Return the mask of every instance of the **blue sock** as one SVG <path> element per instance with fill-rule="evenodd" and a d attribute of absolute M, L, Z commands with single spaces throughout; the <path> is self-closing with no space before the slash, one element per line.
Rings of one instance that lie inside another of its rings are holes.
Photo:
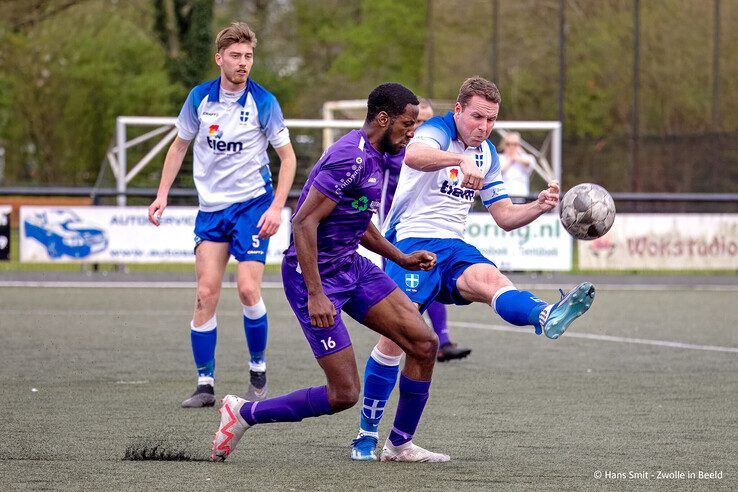
<path fill-rule="evenodd" d="M 265 352 L 267 343 L 268 323 L 266 311 L 266 307 L 262 298 L 253 306 L 247 306 L 243 305 L 243 321 L 247 344 L 250 356 L 250 370 L 262 372 L 266 370 Z"/>
<path fill-rule="evenodd" d="M 541 334 L 541 327 L 539 321 L 539 316 L 541 312 L 548 304 L 529 292 L 510 288 L 510 289 L 496 295 L 492 303 L 495 310 L 504 320 L 514 325 L 521 326 L 531 325 L 535 327 L 537 334 Z"/>
<path fill-rule="evenodd" d="M 214 385 L 215 350 L 217 338 L 217 320 L 215 315 L 210 320 L 198 327 L 194 327 L 194 320 L 190 326 L 191 343 L 195 363 L 198 375 L 198 384 L 207 384 Z"/>
<path fill-rule="evenodd" d="M 413 380 L 401 373 L 399 387 L 400 395 L 393 428 L 389 436 L 389 439 L 393 445 L 398 446 L 412 440 L 428 398 L 431 381 L 419 381 Z"/>
<path fill-rule="evenodd" d="M 394 357 L 384 355 L 375 347 L 367 361 L 364 376 L 364 394 L 361 413 L 360 428 L 360 433 L 377 434 L 379 425 L 387 402 L 396 382 L 401 356 Z"/>

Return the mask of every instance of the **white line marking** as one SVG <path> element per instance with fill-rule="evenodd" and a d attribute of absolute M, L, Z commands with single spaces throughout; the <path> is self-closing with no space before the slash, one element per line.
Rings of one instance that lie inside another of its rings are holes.
<path fill-rule="evenodd" d="M 133 288 L 137 289 L 148 288 L 192 289 L 196 286 L 194 281 L 173 282 L 153 281 L 57 281 L 0 281 L 0 287 L 78 288 Z M 709 291 L 728 292 L 738 291 L 738 284 L 605 284 L 595 284 L 596 290 L 617 291 Z M 524 290 L 558 290 L 556 284 L 530 284 L 520 282 L 517 287 Z M 283 289 L 282 282 L 266 281 L 261 284 L 263 289 Z M 236 288 L 236 282 L 223 282 L 223 288 Z"/>
<path fill-rule="evenodd" d="M 574 332 L 567 332 L 564 336 L 568 338 L 578 338 L 594 340 L 636 344 L 678 348 L 721 352 L 738 353 L 738 348 L 718 346 L 690 344 L 679 342 L 622 337 Z M 460 322 L 449 322 L 449 326 L 496 331 L 523 333 L 528 334 L 532 334 L 532 328 L 521 328 L 509 326 L 495 325 L 488 325 L 476 323 Z"/>
<path fill-rule="evenodd" d="M 196 285 L 195 281 L 189 282 L 162 282 L 154 281 L 150 282 L 104 281 L 75 282 L 65 281 L 0 281 L 0 287 L 23 287 L 56 288 L 92 288 L 151 289 L 194 289 Z M 262 288 L 267 289 L 283 289 L 283 282 L 276 282 L 266 281 L 262 283 Z M 223 282 L 223 288 L 236 288 L 236 282 Z"/>

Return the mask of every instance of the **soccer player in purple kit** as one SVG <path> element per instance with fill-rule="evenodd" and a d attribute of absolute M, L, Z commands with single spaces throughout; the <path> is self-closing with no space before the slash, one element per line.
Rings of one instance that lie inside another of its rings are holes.
<path fill-rule="evenodd" d="M 285 293 L 319 364 L 325 373 L 327 384 L 298 390 L 279 397 L 253 402 L 228 394 L 222 400 L 220 425 L 213 441 L 211 458 L 216 461 L 226 460 L 249 427 L 263 423 L 300 421 L 305 418 L 332 414 L 352 407 L 359 399 L 360 382 L 354 353 L 346 327 L 341 317 L 342 310 L 364 325 L 394 341 L 406 353 L 406 362 L 399 383 L 400 393 L 395 422 L 381 455 L 382 461 L 449 461 L 449 456 L 426 450 L 414 444 L 412 439 L 428 397 L 438 340 L 409 299 L 381 269 L 357 253 L 358 244 L 410 270 L 430 270 L 435 265 L 435 255 L 426 251 L 401 253 L 386 240 L 370 221 L 379 205 L 386 154 L 397 154 L 412 138 L 418 111 L 418 100 L 410 90 L 399 84 L 387 83 L 377 87 L 369 94 L 367 115 L 362 129 L 350 132 L 329 148 L 313 168 L 304 187 L 292 220 L 293 230 L 290 246 L 285 254 L 282 271 Z"/>
<path fill-rule="evenodd" d="M 432 328 L 439 338 L 439 348 L 437 356 L 438 363 L 452 360 L 465 358 L 471 353 L 471 349 L 460 347 L 451 341 L 448 331 L 446 307 L 443 303 L 434 300 L 428 307 L 426 311 L 430 319 Z M 405 154 L 404 149 L 396 154 L 387 156 L 387 166 L 384 173 L 384 179 L 379 216 L 379 223 L 383 224 L 389 212 L 397 186 L 400 173 Z M 435 115 L 430 99 L 420 98 L 419 111 L 416 121 L 416 129 Z"/>

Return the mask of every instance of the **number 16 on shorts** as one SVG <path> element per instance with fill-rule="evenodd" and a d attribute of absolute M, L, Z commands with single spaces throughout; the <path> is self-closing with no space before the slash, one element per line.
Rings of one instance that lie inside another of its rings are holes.
<path fill-rule="evenodd" d="M 324 339 L 320 339 L 320 341 L 323 346 L 324 350 L 328 351 L 336 347 L 336 343 L 330 336 Z"/>

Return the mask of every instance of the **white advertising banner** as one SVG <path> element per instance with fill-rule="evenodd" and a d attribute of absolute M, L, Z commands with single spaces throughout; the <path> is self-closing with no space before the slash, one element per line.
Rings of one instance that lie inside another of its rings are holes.
<path fill-rule="evenodd" d="M 194 262 L 194 226 L 198 209 L 194 207 L 168 207 L 161 219 L 161 225 L 157 227 L 148 222 L 148 207 L 54 207 L 24 206 L 20 209 L 20 258 L 22 262 L 109 262 L 134 263 Z M 282 209 L 282 226 L 270 240 L 267 256 L 267 263 L 281 263 L 282 253 L 289 245 L 290 225 L 290 209 Z"/>
<path fill-rule="evenodd" d="M 468 218 L 465 233 L 465 240 L 476 247 L 502 270 L 513 271 L 569 271 L 572 266 L 572 248 L 573 240 L 563 228 L 556 213 L 545 214 L 528 225 L 510 232 L 505 231 L 496 225 L 489 213 L 471 213 Z"/>
<path fill-rule="evenodd" d="M 738 270 L 738 214 L 618 214 L 611 230 L 605 236 L 593 241 L 580 241 L 579 246 L 579 267 L 583 269 L 642 270 L 719 270 Z"/>

